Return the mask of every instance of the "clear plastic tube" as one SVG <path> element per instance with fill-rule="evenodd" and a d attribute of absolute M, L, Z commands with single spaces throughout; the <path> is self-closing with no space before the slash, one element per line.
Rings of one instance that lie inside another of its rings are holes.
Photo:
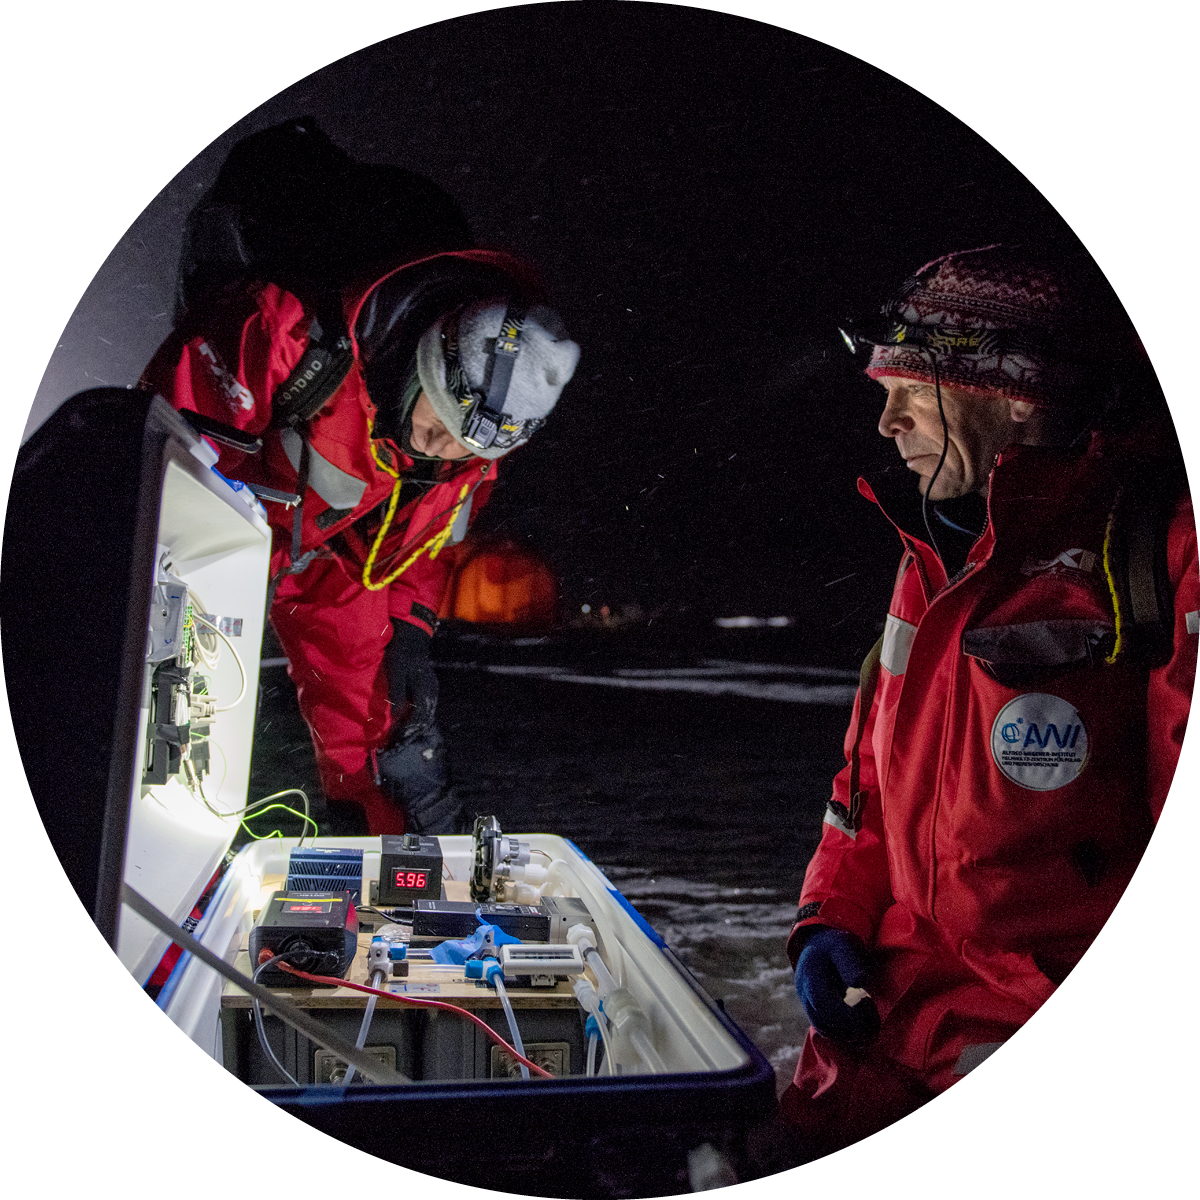
<path fill-rule="evenodd" d="M 588 1043 L 586 1073 L 587 1077 L 593 1077 L 595 1073 L 596 1057 L 599 1038 L 598 1032 L 594 1032 L 589 1036 Z"/>
<path fill-rule="evenodd" d="M 573 989 L 581 1005 L 594 1019 L 605 1050 L 604 1061 L 607 1075 L 615 1074 L 615 1061 L 608 1033 L 608 1022 L 600 1007 L 599 998 L 594 987 L 585 978 L 576 978 Z"/>
<path fill-rule="evenodd" d="M 599 952 L 595 947 L 591 946 L 584 951 L 584 958 L 587 965 L 596 977 L 599 993 L 602 999 L 617 990 L 618 985 L 608 970 Z"/>
<path fill-rule="evenodd" d="M 643 1060 L 652 1073 L 664 1073 L 666 1069 L 664 1062 L 643 1030 L 635 1027 L 628 1032 L 630 1042 Z"/>
<path fill-rule="evenodd" d="M 492 976 L 491 982 L 500 1000 L 508 1022 L 513 1047 L 520 1055 L 525 1056 L 525 1052 L 511 1004 L 508 998 L 501 974 L 498 970 Z M 522 1062 L 520 1066 L 522 1080 L 530 1079 L 529 1068 Z"/>
<path fill-rule="evenodd" d="M 368 998 L 363 1020 L 356 1042 L 356 1048 L 361 1050 L 365 1045 L 378 997 L 372 994 Z M 370 986 L 380 988 L 385 978 L 384 972 L 377 971 L 372 974 Z M 353 1080 L 356 1069 L 354 1065 L 350 1064 L 340 1086 L 349 1085 Z"/>
<path fill-rule="evenodd" d="M 650 1039 L 645 1016 L 634 997 L 613 978 L 594 943 L 592 932 L 584 925 L 575 925 L 567 931 L 567 941 L 578 946 L 588 968 L 595 977 L 600 1000 L 605 1006 L 604 1012 L 611 1022 L 618 1041 L 632 1048 L 652 1074 L 665 1072 L 665 1065 Z M 605 1035 L 605 1050 L 612 1074 L 612 1047 L 609 1040 Z M 576 995 L 583 1001 L 577 984 Z"/>

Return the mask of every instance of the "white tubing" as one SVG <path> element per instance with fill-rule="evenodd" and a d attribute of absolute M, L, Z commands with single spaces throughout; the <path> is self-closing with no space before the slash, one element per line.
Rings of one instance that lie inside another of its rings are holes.
<path fill-rule="evenodd" d="M 606 966 L 595 944 L 591 929 L 581 924 L 570 927 L 567 933 L 567 942 L 578 946 L 587 966 L 595 976 L 600 999 L 606 1005 L 604 1014 L 612 1024 L 614 1033 L 623 1044 L 628 1044 L 652 1073 L 662 1073 L 666 1070 L 664 1062 L 651 1041 L 646 1017 L 633 995 L 626 989 L 618 986 Z M 606 1036 L 605 1048 L 611 1064 L 612 1046 Z M 580 997 L 580 988 L 576 985 L 576 996 Z"/>
<path fill-rule="evenodd" d="M 378 997 L 372 993 L 368 998 L 363 1020 L 356 1042 L 356 1048 L 361 1050 L 365 1044 Z M 372 974 L 370 986 L 380 988 L 385 978 L 384 972 L 377 971 Z M 355 1073 L 355 1066 L 350 1064 L 343 1080 L 341 1086 L 349 1085 L 353 1080 Z"/>
<path fill-rule="evenodd" d="M 652 1073 L 665 1073 L 666 1067 L 661 1057 L 657 1052 L 646 1033 L 640 1028 L 635 1027 L 628 1032 L 630 1042 L 643 1060 Z"/>
<path fill-rule="evenodd" d="M 596 926 L 597 934 L 605 943 L 609 966 L 612 976 L 619 986 L 623 984 L 625 971 L 624 954 L 616 931 L 604 911 L 605 896 L 596 890 L 596 881 L 584 876 L 570 863 L 565 860 L 554 860 L 547 872 L 547 883 L 543 885 L 543 895 L 548 887 L 551 894 L 573 895 L 583 900 Z M 597 943 L 589 928 L 588 936 L 593 945 Z"/>
<path fill-rule="evenodd" d="M 590 1077 L 594 1077 L 595 1071 L 597 1048 L 599 1037 L 598 1033 L 594 1032 L 589 1037 L 588 1042 L 586 1076 Z"/>
<path fill-rule="evenodd" d="M 514 1013 L 507 995 L 501 974 L 497 970 L 492 977 L 491 982 L 497 993 L 508 1022 L 513 1047 L 524 1057 L 525 1053 Z M 520 1063 L 521 1076 L 523 1080 L 528 1080 L 530 1076 L 528 1065 Z"/>
<path fill-rule="evenodd" d="M 605 1051 L 605 1061 L 606 1073 L 611 1076 L 615 1073 L 614 1053 L 608 1035 L 608 1022 L 600 1007 L 600 1001 L 595 988 L 586 978 L 579 977 L 574 982 L 573 989 L 580 1004 L 595 1020 Z M 592 1059 L 594 1068 L 594 1050 L 589 1048 L 589 1055 Z"/>

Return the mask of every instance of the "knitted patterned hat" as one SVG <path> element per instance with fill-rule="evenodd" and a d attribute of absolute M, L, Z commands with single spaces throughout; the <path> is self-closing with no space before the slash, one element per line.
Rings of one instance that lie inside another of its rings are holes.
<path fill-rule="evenodd" d="M 494 460 L 525 441 L 541 426 L 573 374 L 580 355 L 580 347 L 570 339 L 557 313 L 543 306 L 533 306 L 523 318 L 510 377 L 492 442 L 481 445 L 467 433 L 473 416 L 479 413 L 499 356 L 494 351 L 508 309 L 504 301 L 477 302 L 442 318 L 423 335 L 418 346 L 417 365 L 420 383 L 438 418 L 456 439 L 467 444 L 478 457 Z"/>
<path fill-rule="evenodd" d="M 1093 315 L 1085 297 L 1092 289 L 1060 268 L 1030 255 L 1020 248 L 995 245 L 945 255 L 922 267 L 884 311 L 888 330 L 875 343 L 866 373 L 873 378 L 899 376 L 932 382 L 934 355 L 940 382 L 970 392 L 987 393 L 1044 405 L 1070 402 L 1095 356 L 1095 336 L 1087 336 Z"/>

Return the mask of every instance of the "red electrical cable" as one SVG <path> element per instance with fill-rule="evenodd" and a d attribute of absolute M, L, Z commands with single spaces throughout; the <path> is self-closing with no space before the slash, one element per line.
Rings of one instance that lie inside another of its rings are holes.
<path fill-rule="evenodd" d="M 554 1078 L 552 1074 L 519 1053 L 487 1024 L 468 1010 L 444 1001 L 425 1000 L 404 996 L 337 978 L 312 974 L 293 968 L 288 963 L 277 963 L 278 969 L 312 982 L 345 987 L 401 1003 L 442 1009 L 460 1014 L 479 1026 L 487 1036 L 519 1062 L 541 1077 Z"/>

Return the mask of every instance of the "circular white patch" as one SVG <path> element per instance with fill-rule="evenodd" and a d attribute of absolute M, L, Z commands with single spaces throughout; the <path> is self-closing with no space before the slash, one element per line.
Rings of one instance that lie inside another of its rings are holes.
<path fill-rule="evenodd" d="M 1088 736 L 1077 710 L 1063 699 L 1044 693 L 1031 693 L 1017 697 L 1002 708 L 993 725 L 991 735 L 992 755 L 1001 772 L 1009 779 L 1023 788 L 1041 791 L 1054 790 L 1074 781 L 1082 770 L 1087 757 Z"/>

